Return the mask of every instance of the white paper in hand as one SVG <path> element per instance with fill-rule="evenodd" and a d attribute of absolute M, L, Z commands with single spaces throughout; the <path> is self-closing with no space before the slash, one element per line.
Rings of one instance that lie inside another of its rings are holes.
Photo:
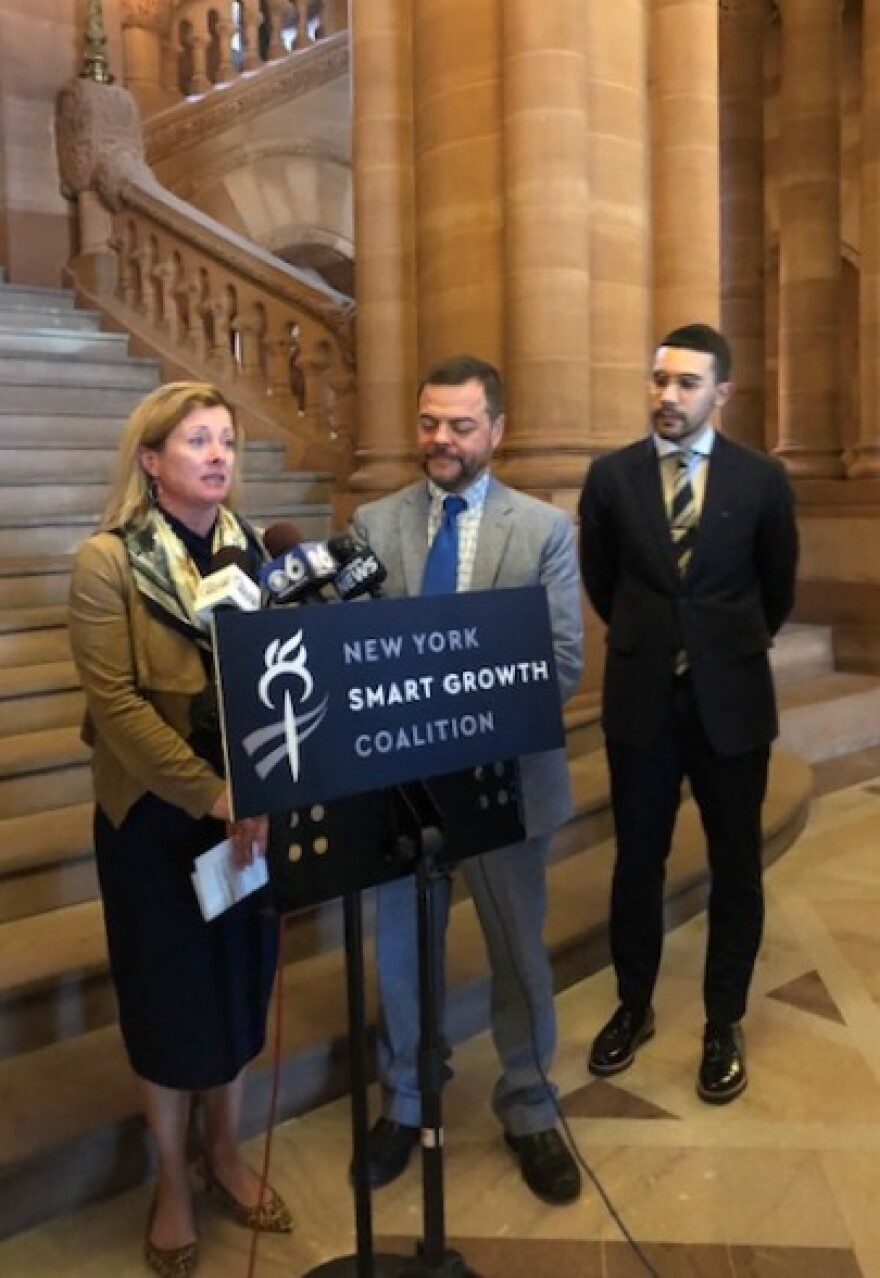
<path fill-rule="evenodd" d="M 208 922 L 268 882 L 268 869 L 265 857 L 256 857 L 252 864 L 242 869 L 236 867 L 233 860 L 231 840 L 227 839 L 219 843 L 195 859 L 192 877 L 193 884 L 204 919 Z"/>

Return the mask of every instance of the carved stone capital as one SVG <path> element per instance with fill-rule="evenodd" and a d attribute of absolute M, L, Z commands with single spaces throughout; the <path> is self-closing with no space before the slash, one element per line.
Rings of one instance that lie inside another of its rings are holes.
<path fill-rule="evenodd" d="M 66 198 L 73 199 L 86 190 L 97 190 L 112 208 L 120 182 L 127 177 L 137 175 L 151 177 L 145 165 L 140 117 L 134 97 L 122 86 L 101 84 L 82 77 L 68 83 L 59 95 L 56 113 L 56 141 L 61 191 Z"/>
<path fill-rule="evenodd" d="M 121 21 L 122 29 L 139 28 L 155 32 L 163 36 L 170 32 L 172 17 L 172 0 L 121 0 Z"/>

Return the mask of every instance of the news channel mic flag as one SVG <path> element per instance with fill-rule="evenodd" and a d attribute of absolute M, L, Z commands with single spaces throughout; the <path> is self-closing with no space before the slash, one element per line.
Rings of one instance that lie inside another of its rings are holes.
<path fill-rule="evenodd" d="M 236 817 L 278 812 L 560 747 L 565 740 L 545 590 L 537 586 L 445 596 L 367 600 L 356 606 L 298 606 L 213 614 L 224 747 Z"/>

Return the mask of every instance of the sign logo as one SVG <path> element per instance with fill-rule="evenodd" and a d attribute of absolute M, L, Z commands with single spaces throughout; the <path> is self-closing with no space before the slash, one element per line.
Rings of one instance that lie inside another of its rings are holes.
<path fill-rule="evenodd" d="M 257 684 L 258 699 L 269 711 L 278 708 L 274 699 L 275 685 L 282 681 L 281 719 L 253 732 L 243 739 L 244 748 L 251 759 L 269 746 L 268 752 L 253 766 L 262 781 L 286 758 L 293 782 L 298 782 L 301 771 L 301 744 L 317 730 L 327 713 L 329 693 L 320 702 L 310 705 L 315 692 L 314 680 L 308 666 L 308 652 L 301 629 L 285 642 L 280 639 L 273 640 L 264 651 L 264 671 Z"/>

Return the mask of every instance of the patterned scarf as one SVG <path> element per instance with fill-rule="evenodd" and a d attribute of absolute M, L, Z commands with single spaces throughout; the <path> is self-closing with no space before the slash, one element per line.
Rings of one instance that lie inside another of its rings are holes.
<path fill-rule="evenodd" d="M 122 533 L 136 588 L 162 611 L 175 626 L 191 636 L 201 648 L 210 651 L 210 626 L 197 615 L 194 608 L 195 595 L 201 581 L 201 576 L 186 547 L 170 526 L 158 508 L 151 507 L 144 523 L 135 531 L 123 529 Z M 213 535 L 212 553 L 216 554 L 222 547 L 233 546 L 247 551 L 257 539 L 245 522 L 240 520 L 225 507 L 220 505 Z"/>

